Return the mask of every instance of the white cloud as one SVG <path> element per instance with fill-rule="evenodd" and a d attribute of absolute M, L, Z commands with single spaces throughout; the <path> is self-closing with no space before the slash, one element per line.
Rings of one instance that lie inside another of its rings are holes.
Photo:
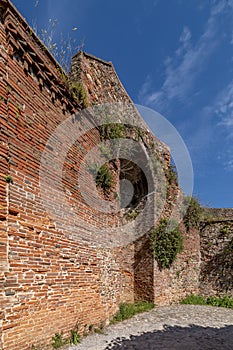
<path fill-rule="evenodd" d="M 184 43 L 185 46 L 187 42 L 188 44 L 191 38 L 191 33 L 188 27 L 185 26 L 182 33 L 180 37 L 180 42 Z"/>
<path fill-rule="evenodd" d="M 222 164 L 224 170 L 229 171 L 233 171 L 233 148 L 232 144 L 233 132 L 233 79 L 217 96 L 215 100 L 211 106 L 206 106 L 203 110 L 203 120 L 213 120 L 208 124 L 210 125 L 214 122 L 218 130 L 215 131 L 215 135 L 219 130 L 222 138 L 221 141 L 221 146 L 222 150 L 220 152 L 219 160 Z M 214 135 L 212 132 L 212 138 Z"/>
<path fill-rule="evenodd" d="M 219 125 L 226 128 L 226 132 L 231 136 L 233 136 L 233 80 L 219 95 L 216 102 L 214 110 L 214 112 L 220 119 Z"/>
<path fill-rule="evenodd" d="M 230 171 L 232 171 L 233 169 L 233 159 L 229 160 L 225 163 L 225 170 Z"/>
<path fill-rule="evenodd" d="M 164 62 L 165 70 L 165 78 L 159 91 L 152 91 L 152 81 L 146 80 L 139 94 L 140 103 L 147 105 L 153 106 L 162 112 L 173 100 L 177 100 L 184 102 L 191 93 L 194 87 L 195 81 L 201 72 L 208 58 L 214 50 L 218 42 L 217 32 L 218 28 L 218 16 L 224 12 L 225 12 L 229 4 L 227 0 L 221 0 L 212 7 L 204 32 L 194 46 L 191 41 L 192 36 L 188 26 L 184 27 L 180 37 L 180 45 L 172 57 L 168 57 Z"/>

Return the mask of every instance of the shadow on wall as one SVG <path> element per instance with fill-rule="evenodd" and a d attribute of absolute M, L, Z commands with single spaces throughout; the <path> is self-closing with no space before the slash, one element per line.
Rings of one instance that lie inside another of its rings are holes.
<path fill-rule="evenodd" d="M 220 253 L 213 257 L 203 265 L 201 273 L 201 278 L 200 282 L 201 288 L 204 294 L 210 289 L 205 286 L 210 285 L 214 289 L 223 293 L 232 295 L 233 285 L 233 265 L 232 246 L 233 238 L 224 249 Z"/>
<path fill-rule="evenodd" d="M 159 331 L 150 332 L 144 333 L 139 336 L 131 336 L 130 339 L 118 338 L 110 343 L 105 349 L 106 350 L 130 349 L 139 350 L 182 350 L 186 349 L 191 350 L 232 350 L 233 326 L 226 326 L 223 328 L 204 327 L 195 325 L 190 325 L 189 327 L 171 326 L 164 325 L 164 329 Z"/>

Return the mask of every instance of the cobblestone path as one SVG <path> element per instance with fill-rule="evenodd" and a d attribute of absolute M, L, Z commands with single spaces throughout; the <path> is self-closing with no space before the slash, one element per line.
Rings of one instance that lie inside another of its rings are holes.
<path fill-rule="evenodd" d="M 213 350 L 233 350 L 233 310 L 219 307 L 192 305 L 176 305 L 178 306 L 161 307 L 153 309 L 152 311 L 137 315 L 130 319 L 117 324 L 106 327 L 103 334 L 93 334 L 84 339 L 80 345 L 70 347 L 69 350 L 116 350 L 120 349 L 135 350 Z"/>

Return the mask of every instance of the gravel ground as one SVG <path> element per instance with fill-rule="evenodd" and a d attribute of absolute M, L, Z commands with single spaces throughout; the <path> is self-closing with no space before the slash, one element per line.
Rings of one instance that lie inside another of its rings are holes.
<path fill-rule="evenodd" d="M 87 337 L 77 346 L 69 347 L 69 350 L 116 350 L 120 349 L 137 350 L 141 349 L 146 350 L 152 350 L 156 349 L 161 350 L 233 350 L 233 310 L 219 307 L 192 305 L 176 305 L 178 306 L 161 307 L 153 309 L 152 311 L 136 315 L 131 319 L 109 326 L 104 329 L 104 334 L 94 334 Z"/>

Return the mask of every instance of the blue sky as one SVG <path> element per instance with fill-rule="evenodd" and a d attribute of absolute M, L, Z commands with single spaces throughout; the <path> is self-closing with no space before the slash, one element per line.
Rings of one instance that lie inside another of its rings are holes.
<path fill-rule="evenodd" d="M 76 39 L 78 44 L 83 44 L 83 50 L 107 60 L 112 61 L 121 80 L 134 102 L 151 108 L 159 112 L 173 124 L 184 140 L 191 156 L 194 172 L 194 193 L 200 200 L 202 204 L 214 207 L 233 207 L 233 43 L 233 0 L 97 0 L 40 0 L 36 6 L 37 1 L 13 0 L 14 4 L 30 24 L 36 21 L 38 28 L 46 28 L 50 19 L 57 19 L 56 34 L 58 42 L 61 31 L 65 38 L 69 34 Z M 77 31 L 71 30 L 77 26 Z"/>

